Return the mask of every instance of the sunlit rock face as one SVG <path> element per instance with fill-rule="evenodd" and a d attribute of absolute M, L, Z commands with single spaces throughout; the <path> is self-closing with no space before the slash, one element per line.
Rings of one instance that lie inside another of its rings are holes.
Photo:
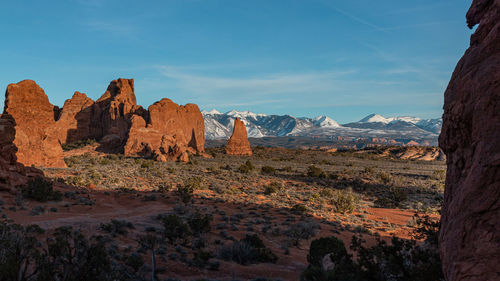
<path fill-rule="evenodd" d="M 148 121 L 138 115 L 134 115 L 131 121 L 131 126 L 124 149 L 124 155 L 140 155 L 153 158 L 158 161 L 179 161 L 186 162 L 190 160 L 188 154 L 204 153 L 204 136 L 204 122 L 202 114 L 197 105 L 193 104 L 188 104 L 184 106 L 180 106 L 168 99 L 164 98 L 150 106 L 147 111 Z"/>
<path fill-rule="evenodd" d="M 189 154 L 203 154 L 205 141 L 204 120 L 200 110 L 196 104 L 179 105 L 166 98 L 152 105 L 146 110 L 137 104 L 134 89 L 134 79 L 120 79 L 111 81 L 103 95 L 95 102 L 82 93 L 76 91 L 72 98 L 67 100 L 61 109 L 51 104 L 43 89 L 31 80 L 25 80 L 7 87 L 3 119 L 2 124 L 12 124 L 14 133 L 12 143 L 15 148 L 14 155 L 19 162 L 27 166 L 66 167 L 61 145 L 91 139 L 99 140 L 102 151 L 113 152 L 123 152 L 127 155 L 135 155 L 151 157 L 159 161 L 189 161 Z"/>
<path fill-rule="evenodd" d="M 8 85 L 5 96 L 5 101 L 4 114 L 10 117 L 14 121 L 15 135 L 13 143 L 17 148 L 16 156 L 18 161 L 27 166 L 62 167 L 66 166 L 63 158 L 62 149 L 55 131 L 56 127 L 56 116 L 59 110 L 51 104 L 43 89 L 31 80 L 25 80 L 15 84 Z"/>
<path fill-rule="evenodd" d="M 247 131 L 244 123 L 239 118 L 235 118 L 234 124 L 233 133 L 231 137 L 228 141 L 225 148 L 226 154 L 231 155 L 244 155 L 251 156 L 252 152 L 248 138 Z"/>
<path fill-rule="evenodd" d="M 467 23 L 470 28 L 480 24 L 471 38 L 470 47 L 457 65 L 445 94 L 445 98 L 442 133 L 439 140 L 440 146 L 446 154 L 448 166 L 440 235 L 440 250 L 443 263 L 443 269 L 447 280 L 500 280 L 500 66 L 500 0 L 474 0 L 467 16 Z"/>

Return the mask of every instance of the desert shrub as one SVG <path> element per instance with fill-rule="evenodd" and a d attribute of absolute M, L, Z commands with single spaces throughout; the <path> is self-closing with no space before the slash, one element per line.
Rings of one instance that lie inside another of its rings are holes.
<path fill-rule="evenodd" d="M 102 176 L 99 172 L 92 168 L 93 169 L 89 169 L 88 174 L 89 177 L 93 184 L 99 184 L 102 178 Z"/>
<path fill-rule="evenodd" d="M 261 168 L 261 172 L 264 174 L 274 174 L 276 173 L 276 169 L 274 167 L 268 166 L 264 166 Z"/>
<path fill-rule="evenodd" d="M 436 170 L 432 172 L 431 178 L 432 178 L 436 180 L 444 180 L 446 176 L 446 171 L 444 170 Z"/>
<path fill-rule="evenodd" d="M 184 182 L 184 185 L 189 187 L 193 190 L 198 190 L 202 188 L 202 178 L 198 177 L 192 177 L 190 178 Z"/>
<path fill-rule="evenodd" d="M 79 176 L 68 176 L 65 180 L 66 184 L 76 186 L 86 186 L 90 183 L 88 179 L 84 179 L 83 177 L 78 175 Z"/>
<path fill-rule="evenodd" d="M 57 280 L 66 275 L 72 276 L 74 280 L 107 280 L 112 272 L 111 258 L 108 253 L 105 241 L 98 237 L 93 237 L 88 240 L 81 232 L 70 227 L 61 227 L 55 230 L 53 239 L 47 241 L 48 254 L 48 259 L 42 267 L 43 269 L 40 274 L 47 277 L 51 276 L 60 278 L 50 279 L 51 280 Z"/>
<path fill-rule="evenodd" d="M 134 272 L 138 272 L 139 269 L 144 265 L 144 261 L 141 255 L 137 253 L 133 253 L 127 257 L 125 261 L 126 265 L 130 266 L 134 271 Z"/>
<path fill-rule="evenodd" d="M 108 223 L 101 223 L 99 228 L 103 231 L 110 233 L 114 237 L 118 235 L 127 235 L 128 231 L 127 229 L 135 229 L 135 228 L 132 223 L 129 222 L 124 220 L 119 220 L 113 219 Z"/>
<path fill-rule="evenodd" d="M 364 172 L 368 174 L 373 174 L 375 173 L 375 169 L 372 167 L 365 167 Z"/>
<path fill-rule="evenodd" d="M 377 237 L 376 244 L 370 247 L 366 247 L 361 237 L 353 236 L 350 247 L 356 254 L 357 258 L 353 261 L 352 256 L 348 254 L 342 241 L 334 237 L 330 238 L 322 238 L 312 241 L 308 257 L 309 267 L 301 274 L 301 280 L 306 281 L 326 280 L 379 281 L 391 280 L 400 281 L 413 281 L 444 280 L 439 253 L 437 247 L 438 223 L 427 217 L 418 217 L 417 221 L 419 226 L 416 231 L 417 238 L 425 239 L 425 243 L 420 245 L 414 240 L 407 240 L 393 237 L 390 244 Z M 328 253 L 334 267 L 323 269 L 324 259 Z"/>
<path fill-rule="evenodd" d="M 312 165 L 308 167 L 307 175 L 310 177 L 325 178 L 327 177 L 327 174 L 320 168 L 313 165 Z"/>
<path fill-rule="evenodd" d="M 210 215 L 202 214 L 198 212 L 196 212 L 188 218 L 187 222 L 193 234 L 200 234 L 209 232 L 211 230 L 211 226 L 210 224 L 213 219 L 214 218 Z"/>
<path fill-rule="evenodd" d="M 323 165 L 331 165 L 333 164 L 329 161 L 325 159 L 322 159 L 319 163 Z"/>
<path fill-rule="evenodd" d="M 0 275 L 3 280 L 27 280 L 26 276 L 32 275 L 35 269 L 30 268 L 30 265 L 36 264 L 38 258 L 41 254 L 40 245 L 37 236 L 44 232 L 38 226 L 31 226 L 25 227 L 18 225 L 11 225 L 1 222 L 0 223 L 0 234 L 1 232 L 0 247 Z"/>
<path fill-rule="evenodd" d="M 278 182 L 274 181 L 265 187 L 264 194 L 266 195 L 270 195 L 277 192 L 282 189 L 283 185 L 281 182 Z"/>
<path fill-rule="evenodd" d="M 208 267 L 209 265 L 209 260 L 213 257 L 211 253 L 206 251 L 199 250 L 194 253 L 194 256 L 192 261 L 193 265 L 201 268 Z"/>
<path fill-rule="evenodd" d="M 62 193 L 58 191 L 53 191 L 53 183 L 44 179 L 41 177 L 37 177 L 32 179 L 25 185 L 21 187 L 21 191 L 24 197 L 32 199 L 41 202 L 54 201 L 58 201 L 62 200 Z"/>
<path fill-rule="evenodd" d="M 157 191 L 161 193 L 168 193 L 171 189 L 172 188 L 171 184 L 170 184 L 166 182 L 163 182 L 157 185 Z"/>
<path fill-rule="evenodd" d="M 92 139 L 88 139 L 86 140 L 81 140 L 71 143 L 63 144 L 61 145 L 63 150 L 65 151 L 69 151 L 75 149 L 82 148 L 88 145 L 92 145 L 96 143 L 96 140 Z"/>
<path fill-rule="evenodd" d="M 312 241 L 307 258 L 309 265 L 306 270 L 302 271 L 301 278 L 302 281 L 342 281 L 357 280 L 357 272 L 353 264 L 351 256 L 348 254 L 343 241 L 335 237 L 325 237 Z M 328 255 L 332 265 L 334 266 L 325 271 L 323 268 L 323 264 L 327 255 Z"/>
<path fill-rule="evenodd" d="M 99 159 L 99 164 L 102 165 L 108 165 L 112 163 L 112 162 L 109 158 L 105 157 Z"/>
<path fill-rule="evenodd" d="M 140 164 L 140 167 L 144 169 L 148 169 L 154 167 L 155 163 L 153 160 L 143 159 L 142 160 Z"/>
<path fill-rule="evenodd" d="M 436 248 L 438 244 L 440 222 L 437 220 L 433 219 L 427 215 L 423 216 L 416 214 L 414 218 L 416 228 L 414 230 L 412 235 L 414 239 L 423 240 Z"/>
<path fill-rule="evenodd" d="M 177 187 L 177 194 L 180 198 L 183 203 L 186 204 L 190 202 L 193 196 L 195 190 L 197 190 L 201 188 L 201 178 L 197 177 L 192 177 L 185 181 L 183 185 Z"/>
<path fill-rule="evenodd" d="M 247 234 L 246 237 L 229 245 L 221 247 L 219 250 L 219 257 L 224 260 L 231 260 L 243 265 L 253 264 L 258 263 L 276 263 L 278 258 L 270 249 L 266 247 L 262 240 L 255 234 L 251 235 Z"/>
<path fill-rule="evenodd" d="M 82 281 L 89 280 L 101 281 L 110 280 L 142 280 L 134 272 L 130 272 L 126 265 L 118 262 L 121 258 L 117 253 L 112 251 L 107 245 L 108 241 L 99 236 L 85 237 L 79 230 L 75 230 L 70 227 L 61 227 L 46 235 L 46 239 L 43 243 L 38 238 L 44 231 L 36 225 L 27 226 L 11 225 L 0 223 L 0 232 L 2 236 L 0 242 L 0 280 L 17 280 L 22 281 L 35 280 L 39 281 L 66 280 Z"/>
<path fill-rule="evenodd" d="M 335 173 L 330 173 L 328 176 L 328 178 L 333 180 L 337 180 L 341 178 L 341 174 L 337 172 L 333 172 Z"/>
<path fill-rule="evenodd" d="M 401 207 L 401 203 L 402 203 L 407 200 L 407 195 L 403 188 L 398 187 L 394 186 L 391 186 L 388 191 L 386 197 L 380 198 L 374 202 L 376 207 L 389 208 L 396 208 Z"/>
<path fill-rule="evenodd" d="M 393 178 L 391 174 L 386 172 L 380 172 L 377 176 L 380 181 L 384 184 L 390 184 L 393 180 Z"/>
<path fill-rule="evenodd" d="M 306 206 L 302 204 L 298 204 L 294 205 L 291 209 L 292 212 L 298 214 L 303 214 L 307 212 L 308 210 Z"/>
<path fill-rule="evenodd" d="M 188 225 L 178 216 L 174 214 L 159 217 L 164 227 L 164 235 L 167 240 L 173 245 L 177 240 L 186 238 L 191 235 L 191 232 Z"/>
<path fill-rule="evenodd" d="M 300 222 L 291 226 L 288 230 L 285 231 L 285 235 L 287 235 L 292 243 L 293 246 L 299 246 L 301 240 L 306 240 L 311 238 L 315 236 L 320 226 L 319 224 L 312 221 L 308 222 Z"/>
<path fill-rule="evenodd" d="M 247 160 L 244 165 L 243 163 L 238 169 L 239 172 L 247 174 L 254 170 L 254 165 L 252 164 L 250 160 Z"/>
<path fill-rule="evenodd" d="M 311 243 L 308 256 L 307 255 L 307 260 L 310 265 L 317 266 L 321 266 L 323 258 L 328 254 L 332 254 L 336 257 L 335 260 L 339 260 L 343 257 L 349 257 L 343 241 L 335 237 L 324 237 L 313 241 Z"/>
<path fill-rule="evenodd" d="M 335 191 L 333 189 L 329 188 L 323 188 L 319 193 L 320 196 L 326 199 L 330 199 L 334 197 L 335 195 Z"/>
<path fill-rule="evenodd" d="M 352 213 L 358 206 L 360 201 L 359 196 L 352 191 L 352 188 L 349 188 L 345 190 L 339 190 L 335 192 L 333 197 L 331 201 L 332 204 L 335 212 L 342 213 Z"/>

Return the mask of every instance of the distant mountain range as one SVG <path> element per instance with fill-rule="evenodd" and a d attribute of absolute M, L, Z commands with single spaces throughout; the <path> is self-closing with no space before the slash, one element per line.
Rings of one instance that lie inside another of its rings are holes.
<path fill-rule="evenodd" d="M 314 118 L 296 117 L 289 115 L 274 115 L 258 114 L 248 111 L 241 112 L 233 110 L 233 111 L 222 113 L 216 110 L 202 111 L 205 122 L 205 134 L 207 139 L 212 140 L 229 138 L 232 133 L 234 119 L 238 117 L 245 123 L 249 137 L 253 138 L 272 137 L 298 136 L 303 137 L 323 137 L 327 138 L 340 136 L 345 137 L 373 138 L 410 139 L 432 139 L 436 140 L 441 130 L 442 123 L 442 119 L 423 119 L 415 117 L 389 117 L 387 118 L 377 114 L 372 114 L 356 122 L 341 125 L 331 118 L 327 116 L 319 116 Z"/>

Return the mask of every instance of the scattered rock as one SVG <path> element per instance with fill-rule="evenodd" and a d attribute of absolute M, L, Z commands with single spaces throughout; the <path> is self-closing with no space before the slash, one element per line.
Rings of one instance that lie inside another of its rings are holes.
<path fill-rule="evenodd" d="M 238 118 L 235 118 L 234 124 L 233 133 L 231 137 L 228 141 L 225 148 L 226 154 L 231 155 L 246 155 L 251 156 L 252 152 L 248 138 L 247 131 L 244 123 Z"/>
<path fill-rule="evenodd" d="M 499 267 L 500 261 L 500 219 L 500 98 L 500 1 L 482 0 L 474 0 L 467 15 L 467 21 L 469 28 L 480 25 L 471 37 L 470 47 L 457 65 L 445 94 L 445 98 L 442 133 L 439 140 L 440 146 L 446 154 L 448 167 L 440 233 L 440 251 L 446 280 L 498 280 L 500 275 Z"/>

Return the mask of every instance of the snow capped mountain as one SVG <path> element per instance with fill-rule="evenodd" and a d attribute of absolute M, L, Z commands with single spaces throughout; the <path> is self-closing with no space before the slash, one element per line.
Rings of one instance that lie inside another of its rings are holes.
<path fill-rule="evenodd" d="M 397 117 L 385 117 L 378 114 L 371 114 L 360 120 L 361 121 L 345 124 L 344 125 L 345 127 L 356 128 L 371 129 L 388 130 L 407 131 L 424 132 L 436 134 L 440 133 L 442 125 L 442 119 L 423 119 L 416 117 L 405 116 Z"/>
<path fill-rule="evenodd" d="M 382 123 L 386 124 L 390 122 L 391 122 L 391 120 L 382 116 L 378 114 L 371 114 L 360 120 L 359 123 Z"/>
<path fill-rule="evenodd" d="M 428 119 L 426 120 L 414 117 L 385 117 L 378 114 L 372 114 L 357 122 L 341 125 L 334 120 L 327 116 L 320 116 L 313 118 L 299 118 L 289 115 L 274 115 L 258 114 L 248 111 L 238 111 L 234 110 L 226 113 L 222 113 L 214 109 L 214 110 L 202 112 L 205 120 L 205 125 L 206 139 L 226 139 L 230 137 L 232 133 L 235 118 L 240 118 L 244 123 L 250 138 L 293 136 L 302 136 L 309 137 L 314 136 L 331 137 L 340 136 L 363 137 L 388 137 L 437 138 L 442 126 L 441 119 Z"/>
<path fill-rule="evenodd" d="M 423 119 L 416 117 L 407 116 L 395 117 L 389 117 L 387 118 L 381 115 L 377 114 L 371 114 L 357 122 L 360 123 L 381 123 L 388 124 L 392 122 L 401 121 L 403 121 L 409 123 L 415 124 L 421 121 Z"/>
<path fill-rule="evenodd" d="M 313 119 L 313 121 L 314 125 L 320 127 L 327 127 L 329 128 L 340 127 L 342 126 L 332 119 L 326 116 L 319 116 Z"/>
<path fill-rule="evenodd" d="M 234 110 L 223 114 L 215 110 L 201 112 L 205 120 L 205 130 L 207 139 L 214 139 L 229 138 L 232 133 L 234 119 L 239 118 L 244 122 L 248 132 L 249 137 L 258 138 L 268 136 L 285 136 L 299 134 L 313 128 L 337 128 L 342 127 L 336 121 L 326 116 L 321 116 L 314 118 L 298 118 L 288 115 L 274 115 L 258 114 L 248 111 L 241 112 Z"/>
<path fill-rule="evenodd" d="M 206 110 L 202 111 L 203 116 L 204 115 L 212 115 L 223 114 L 215 109 L 210 110 L 212 111 L 204 111 Z"/>

